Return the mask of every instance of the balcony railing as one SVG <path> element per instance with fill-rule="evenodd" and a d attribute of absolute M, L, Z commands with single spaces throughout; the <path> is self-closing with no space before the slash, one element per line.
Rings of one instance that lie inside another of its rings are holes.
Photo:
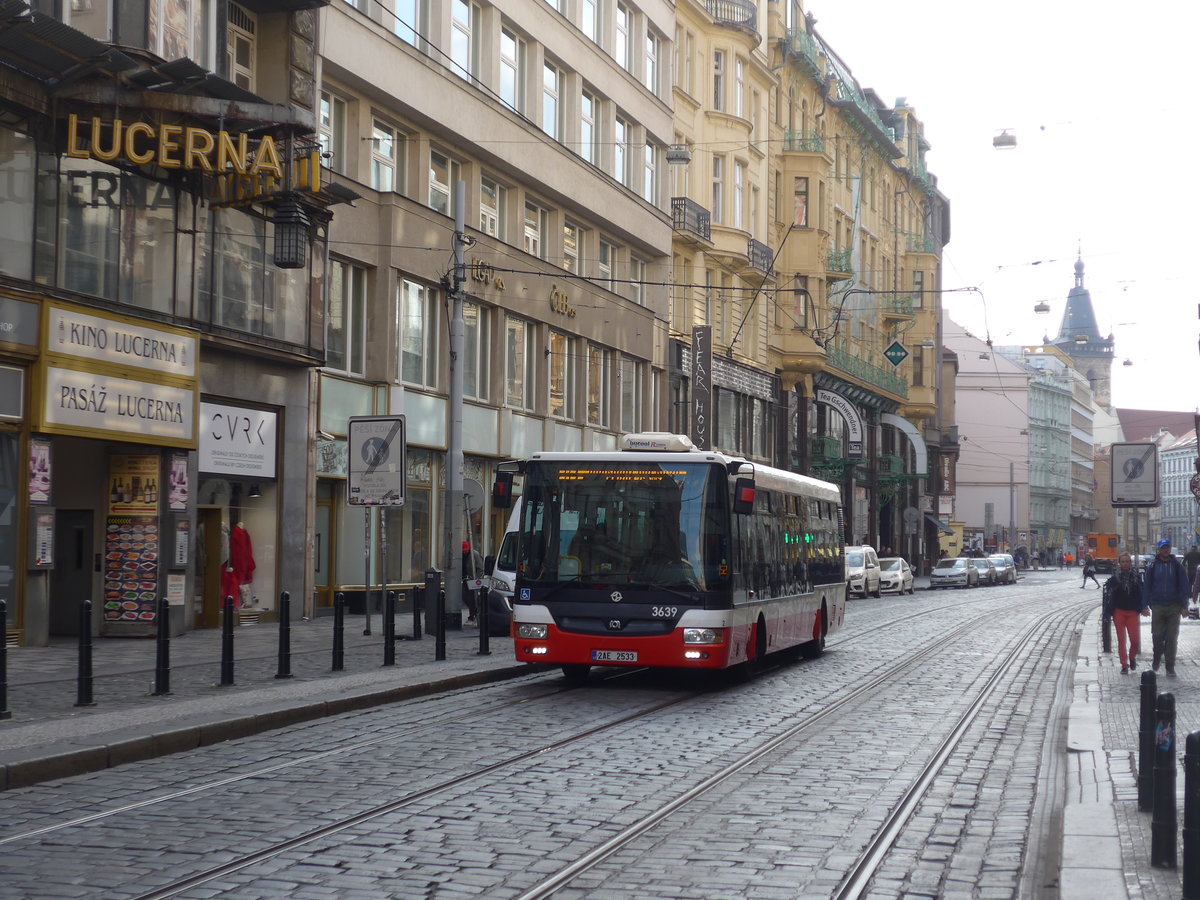
<path fill-rule="evenodd" d="M 879 456 L 879 472 L 882 474 L 902 474 L 904 469 L 904 462 L 902 458 L 898 456 L 885 454 Z"/>
<path fill-rule="evenodd" d="M 785 133 L 783 150 L 789 152 L 820 153 L 824 152 L 824 137 L 819 134 L 793 131 L 789 131 Z"/>
<path fill-rule="evenodd" d="M 938 248 L 933 238 L 920 234 L 906 234 L 906 252 L 936 253 Z"/>
<path fill-rule="evenodd" d="M 752 31 L 756 30 L 756 22 L 757 8 L 753 0 L 706 0 L 705 6 L 707 11 L 717 22 L 746 28 Z"/>
<path fill-rule="evenodd" d="M 754 239 L 750 239 L 748 243 L 747 255 L 751 267 L 766 274 L 770 274 L 773 254 L 769 246 Z"/>
<path fill-rule="evenodd" d="M 870 363 L 852 356 L 843 349 L 831 346 L 826 348 L 828 365 L 861 380 L 873 384 L 898 396 L 908 398 L 908 384 L 905 379 Z"/>
<path fill-rule="evenodd" d="M 710 212 L 699 204 L 687 197 L 673 197 L 671 201 L 672 217 L 672 226 L 674 230 L 692 232 L 707 241 L 711 239 L 711 217 Z"/>
<path fill-rule="evenodd" d="M 848 274 L 852 274 L 852 251 L 848 248 L 843 250 L 828 250 L 826 256 L 826 269 L 833 272 L 843 273 Z"/>
<path fill-rule="evenodd" d="M 913 295 L 882 295 L 882 306 L 884 315 L 889 318 L 902 317 L 910 317 L 914 315 Z"/>
<path fill-rule="evenodd" d="M 841 458 L 843 445 L 841 439 L 833 436 L 825 435 L 813 435 L 810 440 L 811 455 L 815 458 L 827 459 Z"/>
<path fill-rule="evenodd" d="M 816 40 L 805 27 L 794 27 L 788 30 L 785 47 L 793 56 L 801 60 L 812 76 L 819 80 L 821 73 L 820 49 Z"/>

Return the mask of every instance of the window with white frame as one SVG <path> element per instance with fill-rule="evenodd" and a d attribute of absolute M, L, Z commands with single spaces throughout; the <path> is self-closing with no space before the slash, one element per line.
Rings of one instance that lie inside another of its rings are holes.
<path fill-rule="evenodd" d="M 924 308 L 924 271 L 915 269 L 912 273 L 912 287 L 913 295 L 912 299 L 914 308 Z"/>
<path fill-rule="evenodd" d="M 470 80 L 478 68 L 478 53 L 476 27 L 479 14 L 479 8 L 467 0 L 451 0 L 451 58 L 453 71 L 459 76 Z"/>
<path fill-rule="evenodd" d="M 502 241 L 506 239 L 508 189 L 493 177 L 486 175 L 482 175 L 480 185 L 480 230 Z"/>
<path fill-rule="evenodd" d="M 590 425 L 606 428 L 610 425 L 613 372 L 613 350 L 589 342 L 588 349 L 586 393 L 587 397 L 587 418 Z"/>
<path fill-rule="evenodd" d="M 237 86 L 251 92 L 255 91 L 256 73 L 256 42 L 257 20 L 256 15 L 238 4 L 230 2 L 228 7 L 227 53 L 228 77 Z"/>
<path fill-rule="evenodd" d="M 364 375 L 367 273 L 364 268 L 332 258 L 329 264 L 329 308 L 326 337 L 326 368 L 354 375 Z"/>
<path fill-rule="evenodd" d="M 581 31 L 594 43 L 599 43 L 600 23 L 599 7 L 596 0 L 581 0 L 580 15 Z"/>
<path fill-rule="evenodd" d="M 417 46 L 425 27 L 425 21 L 427 14 L 424 4 L 426 0 L 395 0 L 392 27 L 393 32 L 404 41 L 410 45 Z"/>
<path fill-rule="evenodd" d="M 740 229 L 744 227 L 744 198 L 746 165 L 740 161 L 735 163 L 733 193 L 733 227 Z"/>
<path fill-rule="evenodd" d="M 470 301 L 463 301 L 464 329 L 463 393 L 465 397 L 485 402 L 489 400 L 490 351 L 492 346 L 491 331 L 492 309 Z"/>
<path fill-rule="evenodd" d="M 628 144 L 631 128 L 629 124 L 618 116 L 614 122 L 614 163 L 613 176 L 622 184 L 628 186 L 630 181 L 630 168 L 628 156 Z"/>
<path fill-rule="evenodd" d="M 323 164 L 336 172 L 345 173 L 345 144 L 347 104 L 345 100 L 327 91 L 322 91 L 320 99 L 318 134 Z"/>
<path fill-rule="evenodd" d="M 615 254 L 615 245 L 608 241 L 601 239 L 598 245 L 597 268 L 597 280 L 600 285 L 610 290 L 614 290 L 613 277 L 613 270 Z"/>
<path fill-rule="evenodd" d="M 794 206 L 793 227 L 808 228 L 809 179 L 805 177 L 794 177 Z"/>
<path fill-rule="evenodd" d="M 615 35 L 613 53 L 614 58 L 618 64 L 627 71 L 631 69 L 629 40 L 631 17 L 629 9 L 623 4 L 617 3 L 615 11 Z"/>
<path fill-rule="evenodd" d="M 713 154 L 712 159 L 712 191 L 711 220 L 713 224 L 724 224 L 724 206 L 723 202 L 724 182 L 724 157 Z"/>
<path fill-rule="evenodd" d="M 684 90 L 690 95 L 695 96 L 694 85 L 694 77 L 693 62 L 695 54 L 695 37 L 691 31 L 686 31 L 684 37 L 683 80 Z"/>
<path fill-rule="evenodd" d="M 535 402 L 536 324 L 523 319 L 508 316 L 505 323 L 506 331 L 506 405 L 513 409 L 533 410 Z"/>
<path fill-rule="evenodd" d="M 431 209 L 448 216 L 454 215 L 454 200 L 457 184 L 460 178 L 460 164 L 446 154 L 436 150 L 431 150 L 430 155 L 429 182 L 429 205 Z"/>
<path fill-rule="evenodd" d="M 725 51 L 715 50 L 712 57 L 713 61 L 713 110 L 723 111 L 725 107 Z"/>
<path fill-rule="evenodd" d="M 547 61 L 543 68 L 542 130 L 549 136 L 557 140 L 561 138 L 560 120 L 559 89 L 561 74 L 558 67 Z"/>
<path fill-rule="evenodd" d="M 583 230 L 576 224 L 568 222 L 563 225 L 563 254 L 562 267 L 567 271 L 578 274 L 580 273 L 580 249 L 583 238 Z"/>
<path fill-rule="evenodd" d="M 399 141 L 396 129 L 384 122 L 374 119 L 372 127 L 372 133 L 370 141 L 371 151 L 370 185 L 375 191 L 386 192 L 396 191 L 397 186 L 397 177 Z"/>
<path fill-rule="evenodd" d="M 629 272 L 628 297 L 634 302 L 640 305 L 645 305 L 646 262 L 631 255 L 629 266 Z"/>
<path fill-rule="evenodd" d="M 500 40 L 500 98 L 508 107 L 523 114 L 525 102 L 526 43 L 515 32 L 507 28 L 502 28 Z"/>
<path fill-rule="evenodd" d="M 580 139 L 579 152 L 581 157 L 590 163 L 596 164 L 595 135 L 596 99 L 591 93 L 585 91 L 581 93 L 580 114 Z"/>
<path fill-rule="evenodd" d="M 532 201 L 527 200 L 524 209 L 524 237 L 523 246 L 526 253 L 545 259 L 548 251 L 547 245 L 549 212 Z"/>
<path fill-rule="evenodd" d="M 400 279 L 397 288 L 397 331 L 399 335 L 400 357 L 400 377 L 403 382 L 432 389 L 437 387 L 438 347 L 439 330 L 438 315 L 439 304 L 436 290 L 422 283 L 408 279 Z"/>
<path fill-rule="evenodd" d="M 566 419 L 575 419 L 575 379 L 574 374 L 575 362 L 574 341 L 570 336 L 553 330 L 550 334 L 550 343 L 548 360 L 549 370 L 549 415 Z"/>
<path fill-rule="evenodd" d="M 636 360 L 626 356 L 621 356 L 619 366 L 620 394 L 620 428 L 623 432 L 630 433 L 640 431 L 643 388 L 642 380 L 643 376 L 642 365 Z"/>
<path fill-rule="evenodd" d="M 659 76 L 658 63 L 661 43 L 657 35 L 647 28 L 645 58 L 644 83 L 649 90 L 657 96 L 659 92 L 658 80 Z"/>
<path fill-rule="evenodd" d="M 735 60 L 734 108 L 734 114 L 739 117 L 744 117 L 745 71 L 745 62 L 740 57 Z"/>

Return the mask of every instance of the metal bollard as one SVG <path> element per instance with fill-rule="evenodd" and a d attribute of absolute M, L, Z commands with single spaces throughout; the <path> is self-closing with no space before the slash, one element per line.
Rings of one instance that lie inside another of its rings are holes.
<path fill-rule="evenodd" d="M 75 707 L 90 707 L 96 705 L 93 698 L 92 644 L 91 635 L 91 614 L 92 604 L 90 600 L 84 600 L 80 605 L 77 682 L 77 699 Z"/>
<path fill-rule="evenodd" d="M 1186 739 L 1184 763 L 1185 780 L 1184 795 L 1184 816 L 1182 834 L 1183 856 L 1182 876 L 1183 900 L 1200 900 L 1200 732 L 1191 732 Z"/>
<path fill-rule="evenodd" d="M 1152 807 L 1154 748 L 1157 691 L 1156 686 L 1156 674 L 1148 668 L 1142 672 L 1141 680 L 1138 773 L 1137 777 L 1138 805 L 1140 811 L 1150 811 Z"/>
<path fill-rule="evenodd" d="M 7 707 L 7 616 L 6 601 L 0 598 L 0 720 L 5 720 L 11 718 L 11 712 Z"/>
<path fill-rule="evenodd" d="M 169 605 L 166 597 L 160 597 L 158 605 L 156 627 L 156 659 L 154 695 L 158 696 L 170 694 L 170 644 L 169 621 Z"/>
<path fill-rule="evenodd" d="M 422 640 L 421 607 L 424 601 L 424 593 L 423 588 L 415 587 L 412 590 L 412 602 L 413 632 L 410 639 L 415 640 Z"/>
<path fill-rule="evenodd" d="M 220 674 L 220 686 L 234 685 L 234 602 L 232 596 L 225 596 L 223 603 L 223 611 Z"/>
<path fill-rule="evenodd" d="M 1101 621 L 1101 629 L 1102 651 L 1107 654 L 1111 654 L 1112 650 L 1112 616 L 1102 612 Z"/>
<path fill-rule="evenodd" d="M 435 660 L 442 661 L 446 659 L 446 595 L 444 590 L 438 590 L 436 600 L 436 607 L 435 611 L 436 619 Z"/>
<path fill-rule="evenodd" d="M 1177 864 L 1176 830 L 1177 826 L 1175 758 L 1175 699 L 1173 693 L 1163 693 L 1158 697 L 1155 739 L 1153 799 L 1151 831 L 1151 866 L 1163 868 L 1175 868 Z"/>
<path fill-rule="evenodd" d="M 280 594 L 277 668 L 276 679 L 283 679 L 292 677 L 290 666 L 291 661 L 290 642 L 290 593 L 285 591 Z"/>
<path fill-rule="evenodd" d="M 344 594 L 338 591 L 335 595 L 334 610 L 334 625 L 332 659 L 332 671 L 342 671 L 344 667 Z"/>
<path fill-rule="evenodd" d="M 385 598 L 383 623 L 384 645 L 384 667 L 395 665 L 395 620 L 394 622 L 396 596 L 394 591 L 388 591 Z"/>
<path fill-rule="evenodd" d="M 485 656 L 490 655 L 488 615 L 488 587 L 478 589 L 476 605 L 478 611 L 477 616 L 479 631 L 479 650 L 477 655 Z"/>

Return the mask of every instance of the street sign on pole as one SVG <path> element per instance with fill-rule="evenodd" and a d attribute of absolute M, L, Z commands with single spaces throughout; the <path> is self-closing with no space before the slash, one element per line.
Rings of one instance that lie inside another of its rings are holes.
<path fill-rule="evenodd" d="M 1111 505 L 1125 507 L 1159 505 L 1159 471 L 1157 445 L 1152 442 L 1114 443 L 1111 448 Z"/>
<path fill-rule="evenodd" d="M 893 365 L 897 367 L 910 355 L 908 351 L 897 339 L 885 349 L 883 354 Z"/>
<path fill-rule="evenodd" d="M 365 416 L 350 418 L 348 428 L 348 483 L 347 500 L 350 505 L 363 506 L 404 506 L 406 491 L 406 433 L 404 416 Z"/>

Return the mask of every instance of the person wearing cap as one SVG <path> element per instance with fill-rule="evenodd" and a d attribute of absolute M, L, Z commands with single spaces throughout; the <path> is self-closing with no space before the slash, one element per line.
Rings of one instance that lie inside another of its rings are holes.
<path fill-rule="evenodd" d="M 1172 555 L 1170 540 L 1163 539 L 1158 541 L 1156 555 L 1146 567 L 1143 584 L 1143 597 L 1150 605 L 1153 642 L 1153 668 L 1156 673 L 1165 661 L 1167 676 L 1174 676 L 1180 618 L 1187 618 L 1190 584 L 1181 562 Z"/>

